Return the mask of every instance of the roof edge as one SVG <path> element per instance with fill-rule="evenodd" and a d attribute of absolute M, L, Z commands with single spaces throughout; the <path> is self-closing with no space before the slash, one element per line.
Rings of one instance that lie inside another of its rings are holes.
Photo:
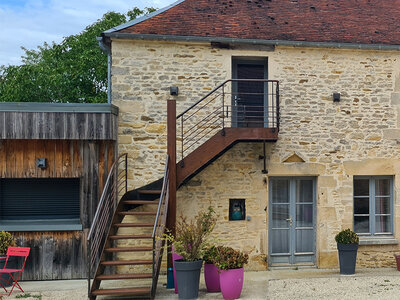
<path fill-rule="evenodd" d="M 123 24 L 114 27 L 110 29 L 103 32 L 105 34 L 106 34 L 118 31 L 132 26 L 147 20 L 168 10 L 176 6 L 185 1 L 186 0 L 179 0 L 165 7 L 155 11 L 151 13 L 135 19 Z"/>
<path fill-rule="evenodd" d="M 113 114 L 118 116 L 119 108 L 113 104 L 99 103 L 64 103 L 30 102 L 0 102 L 0 112 L 34 112 L 53 113 L 57 112 L 74 113 L 96 113 Z"/>
<path fill-rule="evenodd" d="M 134 40 L 145 40 L 168 41 L 197 42 L 218 42 L 223 43 L 257 45 L 280 46 L 307 47 L 314 48 L 328 48 L 349 49 L 372 50 L 400 51 L 400 45 L 382 44 L 373 44 L 351 43 L 329 42 L 318 42 L 282 40 L 271 40 L 249 39 L 224 38 L 218 37 L 185 36 L 171 35 L 141 34 L 110 32 L 104 32 L 104 36 L 110 38 Z M 183 0 L 177 2 L 183 2 Z"/>

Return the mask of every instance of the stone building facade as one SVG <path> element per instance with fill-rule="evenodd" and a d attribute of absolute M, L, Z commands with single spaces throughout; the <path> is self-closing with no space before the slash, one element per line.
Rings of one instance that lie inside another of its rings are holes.
<path fill-rule="evenodd" d="M 246 251 L 250 256 L 249 269 L 259 270 L 283 262 L 272 260 L 272 200 L 274 180 L 311 179 L 315 193 L 313 235 L 310 240 L 313 244 L 313 264 L 320 268 L 334 268 L 338 267 L 335 235 L 341 230 L 347 228 L 355 229 L 354 221 L 369 218 L 374 223 L 377 234 L 361 234 L 357 263 L 358 267 L 380 267 L 395 266 L 393 254 L 400 251 L 400 204 L 398 199 L 400 184 L 400 52 L 394 48 L 347 47 L 331 44 L 276 45 L 272 47 L 254 43 L 231 47 L 218 47 L 208 41 L 157 40 L 153 38 L 127 38 L 127 34 L 110 36 L 112 63 L 112 103 L 119 107 L 119 152 L 128 152 L 130 163 L 129 184 L 132 190 L 162 177 L 167 146 L 166 139 L 167 99 L 175 99 L 179 113 L 226 80 L 232 78 L 232 61 L 236 58 L 263 58 L 267 60 L 268 79 L 278 80 L 280 84 L 280 128 L 277 142 L 266 144 L 267 174 L 262 174 L 263 162 L 258 156 L 263 155 L 263 143 L 242 142 L 237 144 L 181 187 L 177 193 L 177 214 L 191 217 L 211 204 L 220 218 L 213 234 L 218 242 Z M 246 217 L 243 221 L 229 221 L 229 199 L 245 199 Z M 370 211 L 374 205 L 374 216 L 360 208 L 361 214 L 355 207 L 355 203 L 369 197 Z M 357 186 L 360 182 L 370 187 L 369 195 L 359 196 Z M 389 193 L 379 194 L 379 179 L 385 180 Z M 169 86 L 179 86 L 179 96 L 170 96 Z M 148 20 L 162 21 L 164 12 L 136 24 L 143 24 Z M 389 229 L 383 234 L 378 234 L 384 218 Z M 332 93 L 340 93 L 340 101 L 334 103 Z M 377 215 L 383 209 L 389 216 Z M 299 194 L 296 187 L 289 192 Z M 384 206 L 377 201 L 386 201 Z M 295 263 L 301 265 L 301 260 Z"/>

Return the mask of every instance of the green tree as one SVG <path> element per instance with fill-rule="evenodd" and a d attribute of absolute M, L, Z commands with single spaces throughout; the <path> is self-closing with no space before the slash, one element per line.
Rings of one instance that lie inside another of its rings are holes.
<path fill-rule="evenodd" d="M 104 31 L 133 19 L 141 15 L 153 12 L 155 8 L 146 8 L 142 10 L 136 7 L 125 14 L 109 12 L 96 22 L 88 26 L 79 34 L 66 37 L 61 43 L 45 43 L 34 50 L 22 49 L 26 52 L 22 58 L 23 65 L 0 66 L 0 102 L 107 102 L 107 54 L 103 53 L 98 44 L 96 38 Z"/>

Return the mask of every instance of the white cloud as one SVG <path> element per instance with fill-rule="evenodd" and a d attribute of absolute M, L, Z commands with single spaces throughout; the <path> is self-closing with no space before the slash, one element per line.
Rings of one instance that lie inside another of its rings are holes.
<path fill-rule="evenodd" d="M 140 8 L 149 7 L 153 7 L 162 8 L 170 4 L 175 2 L 175 0 L 70 0 L 22 0 L 15 2 L 12 0 L 0 1 L 0 65 L 17 64 L 21 63 L 20 57 L 24 53 L 20 47 L 22 46 L 29 49 L 33 49 L 45 42 L 51 43 L 52 41 L 61 42 L 63 37 L 81 32 L 88 25 L 101 18 L 103 14 L 109 11 L 115 11 L 123 13 L 136 6 Z"/>

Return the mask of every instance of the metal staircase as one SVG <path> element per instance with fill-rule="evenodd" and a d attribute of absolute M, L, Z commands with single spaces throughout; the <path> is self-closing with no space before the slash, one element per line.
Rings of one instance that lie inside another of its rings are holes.
<path fill-rule="evenodd" d="M 127 192 L 127 155 L 123 153 L 113 165 L 106 183 L 88 238 L 88 294 L 90 299 L 94 299 L 98 296 L 115 296 L 130 295 L 153 299 L 155 296 L 163 249 L 162 237 L 166 226 L 166 220 L 168 205 L 168 156 L 166 163 L 165 173 L 162 179 L 148 185 L 132 191 Z"/>
<path fill-rule="evenodd" d="M 127 191 L 127 154 L 120 155 L 111 169 L 88 236 L 88 296 L 93 300 L 98 296 L 115 295 L 128 295 L 151 299 L 155 297 L 162 256 L 163 244 L 162 237 L 167 226 L 174 233 L 176 213 L 176 190 L 186 182 L 238 142 L 276 142 L 278 138 L 280 113 L 279 108 L 279 82 L 274 80 L 252 79 L 232 79 L 226 81 L 217 87 L 182 113 L 176 116 L 176 102 L 169 99 L 167 112 L 168 150 L 164 177 L 152 183 L 132 191 Z M 179 148 L 180 160 L 177 164 L 177 149 Z M 118 280 L 119 284 L 108 284 Z"/>

